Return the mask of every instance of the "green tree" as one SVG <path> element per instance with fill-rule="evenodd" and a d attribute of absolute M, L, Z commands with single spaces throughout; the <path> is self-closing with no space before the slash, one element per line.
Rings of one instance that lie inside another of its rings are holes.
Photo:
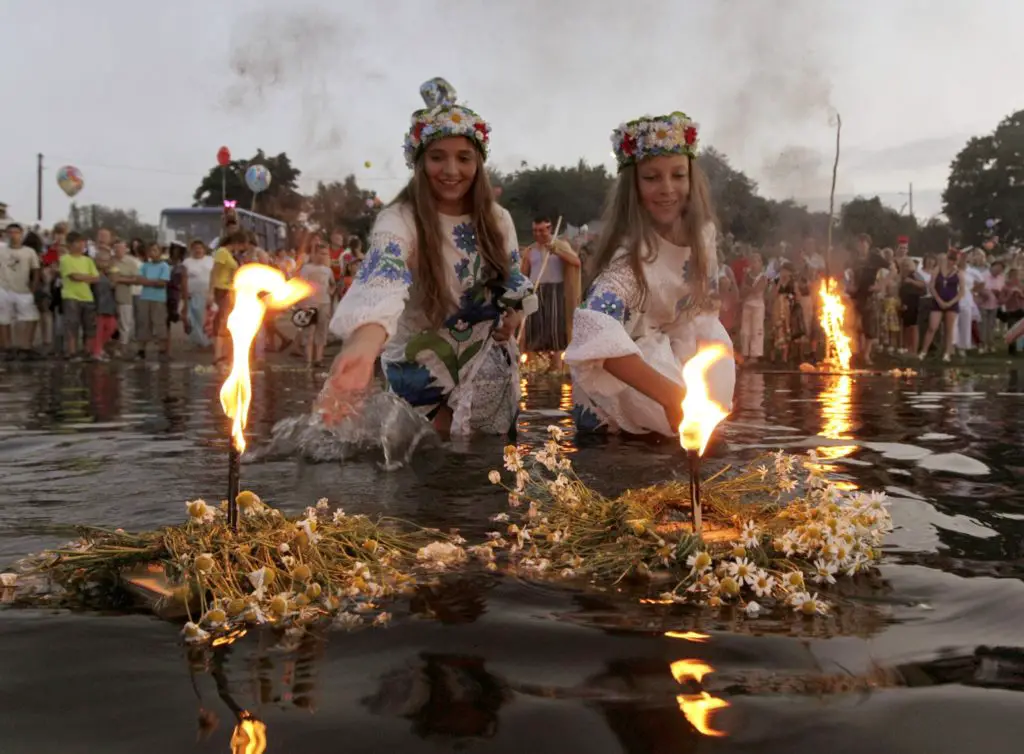
<path fill-rule="evenodd" d="M 215 166 L 208 171 L 193 195 L 193 207 L 220 207 L 225 199 L 237 202 L 239 208 L 250 209 L 254 206 L 253 199 L 254 195 L 245 182 L 245 172 L 251 164 L 264 164 L 271 173 L 271 181 L 267 190 L 259 194 L 255 206 L 255 211 L 277 219 L 290 220 L 300 210 L 303 198 L 299 192 L 297 181 L 302 172 L 294 167 L 285 152 L 269 157 L 261 149 L 249 160 L 233 160 L 225 167 Z"/>
<path fill-rule="evenodd" d="M 979 243 L 989 232 L 988 219 L 998 220 L 997 233 L 1006 241 L 1019 244 L 1024 238 L 1024 109 L 1002 119 L 992 134 L 971 138 L 953 160 L 946 189 L 943 193 L 944 212 L 965 243 Z"/>
<path fill-rule="evenodd" d="M 954 238 L 949 224 L 937 218 L 932 218 L 925 225 L 918 228 L 916 234 L 911 236 L 911 253 L 917 255 L 927 255 L 943 253 L 947 251 Z"/>
<path fill-rule="evenodd" d="M 126 210 L 95 204 L 80 206 L 72 202 L 69 213 L 69 227 L 94 238 L 96 232 L 101 228 L 107 228 L 117 237 L 127 240 L 138 238 L 145 240 L 157 240 L 157 227 L 141 220 L 136 210 Z"/>
<path fill-rule="evenodd" d="M 903 235 L 913 236 L 918 230 L 916 221 L 913 216 L 899 214 L 895 209 L 882 204 L 877 196 L 870 199 L 859 197 L 843 205 L 841 210 L 840 229 L 848 238 L 864 232 L 872 237 L 874 245 L 880 247 L 895 246 L 898 236 Z"/>
<path fill-rule="evenodd" d="M 575 167 L 563 167 L 543 166 L 536 168 L 527 167 L 506 176 L 493 171 L 489 174 L 493 183 L 502 188 L 501 203 L 512 215 L 518 235 L 522 238 L 528 237 L 534 215 L 542 213 L 563 217 L 563 227 L 567 224 L 578 226 L 592 222 L 600 217 L 605 200 L 613 181 L 604 166 L 591 166 L 581 159 Z"/>
<path fill-rule="evenodd" d="M 726 156 L 712 147 L 702 150 L 698 163 L 708 179 L 712 201 L 723 233 L 731 236 L 739 241 L 760 244 L 768 240 L 774 225 L 774 212 L 770 202 L 757 194 L 757 184 L 746 175 L 731 166 Z"/>
<path fill-rule="evenodd" d="M 310 218 L 328 233 L 340 228 L 347 234 L 355 234 L 365 240 L 381 207 L 381 202 L 375 192 L 359 188 L 355 175 L 348 175 L 343 182 L 334 181 L 329 183 L 319 182 L 315 191 L 308 201 L 310 208 Z"/>

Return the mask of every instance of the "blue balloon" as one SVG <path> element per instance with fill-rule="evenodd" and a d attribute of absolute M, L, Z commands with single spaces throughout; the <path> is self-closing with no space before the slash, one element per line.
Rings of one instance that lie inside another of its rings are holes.
<path fill-rule="evenodd" d="M 269 170 L 265 165 L 259 164 L 253 164 L 246 170 L 245 177 L 246 184 L 254 193 L 258 193 L 267 189 L 271 182 L 271 174 Z"/>
<path fill-rule="evenodd" d="M 986 222 L 986 227 L 991 228 L 995 227 L 996 221 L 993 219 L 988 219 Z"/>

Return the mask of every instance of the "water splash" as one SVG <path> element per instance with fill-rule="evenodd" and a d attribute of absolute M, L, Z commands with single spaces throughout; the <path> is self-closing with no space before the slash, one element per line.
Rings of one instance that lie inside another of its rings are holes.
<path fill-rule="evenodd" d="M 255 450 L 246 460 L 261 460 L 294 457 L 317 463 L 347 460 L 355 456 L 379 449 L 383 452 L 382 468 L 388 471 L 396 470 L 407 465 L 418 450 L 440 446 L 440 438 L 429 421 L 413 409 L 410 405 L 393 393 L 375 392 L 359 402 L 358 408 L 337 424 L 329 425 L 324 423 L 319 413 L 290 417 L 274 424 L 269 442 L 264 446 Z"/>

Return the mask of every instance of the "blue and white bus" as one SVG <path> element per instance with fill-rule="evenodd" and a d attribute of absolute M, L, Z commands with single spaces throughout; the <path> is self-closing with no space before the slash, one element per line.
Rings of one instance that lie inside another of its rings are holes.
<path fill-rule="evenodd" d="M 223 219 L 223 209 L 219 207 L 200 207 L 194 208 L 166 209 L 161 212 L 158 233 L 158 242 L 165 248 L 173 242 L 186 246 L 194 239 L 199 239 L 213 247 L 221 234 Z M 254 232 L 259 247 L 269 252 L 273 252 L 284 247 L 287 242 L 287 227 L 284 222 L 236 207 L 234 211 L 243 230 Z"/>

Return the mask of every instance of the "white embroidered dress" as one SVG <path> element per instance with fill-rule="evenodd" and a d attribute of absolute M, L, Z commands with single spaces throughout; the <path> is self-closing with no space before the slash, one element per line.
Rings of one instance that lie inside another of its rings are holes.
<path fill-rule="evenodd" d="M 713 311 L 698 311 L 694 304 L 689 277 L 690 248 L 676 246 L 659 237 L 656 258 L 643 264 L 643 273 L 650 289 L 642 310 L 638 306 L 640 289 L 624 248 L 618 251 L 609 265 L 594 282 L 574 316 L 573 338 L 564 355 L 572 373 L 574 401 L 573 416 L 579 431 L 602 431 L 675 436 L 679 428 L 671 427 L 661 405 L 611 375 L 604 368 L 604 360 L 638 354 L 650 366 L 682 386 L 682 365 L 698 351 L 700 345 L 717 342 L 727 346 L 730 358 L 719 361 L 708 371 L 709 396 L 731 411 L 735 379 L 732 339 Z M 718 271 L 714 253 L 715 241 L 714 227 L 709 225 L 705 231 L 705 248 L 709 250 L 708 289 L 717 290 Z"/>
<path fill-rule="evenodd" d="M 504 282 L 489 281 L 470 216 L 439 216 L 444 239 L 443 254 L 455 307 L 441 327 L 432 326 L 424 311 L 422 294 L 414 282 L 417 235 L 412 211 L 405 204 L 384 208 L 377 218 L 369 242 L 369 250 L 352 285 L 340 302 L 331 321 L 329 330 L 344 341 L 363 325 L 375 323 L 386 329 L 387 337 L 381 360 L 389 388 L 431 419 L 444 404 L 452 410 L 452 435 L 465 435 L 474 430 L 498 434 L 509 432 L 518 414 L 520 391 L 517 348 L 513 339 L 499 344 L 491 336 L 504 310 L 536 307 L 530 281 L 521 273 L 517 238 L 510 214 L 500 206 L 494 205 L 511 259 L 510 278 Z"/>

